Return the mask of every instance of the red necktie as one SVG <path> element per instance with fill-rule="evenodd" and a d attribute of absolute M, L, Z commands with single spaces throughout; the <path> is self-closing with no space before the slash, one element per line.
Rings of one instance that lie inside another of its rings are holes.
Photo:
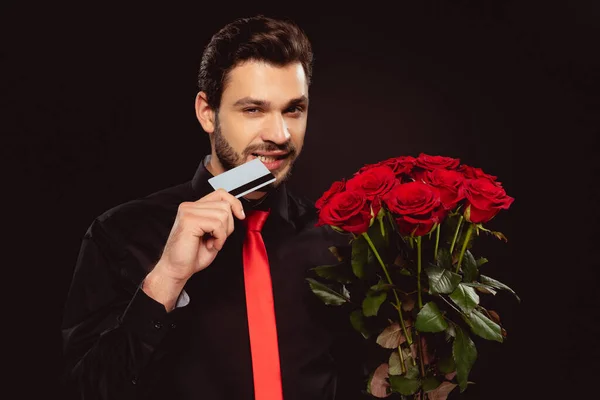
<path fill-rule="evenodd" d="M 270 211 L 253 210 L 248 212 L 244 222 L 247 229 L 243 249 L 244 277 L 252 362 L 255 394 L 255 400 L 283 400 L 281 381 L 279 354 L 270 269 L 265 246 L 260 232 L 268 216 Z"/>

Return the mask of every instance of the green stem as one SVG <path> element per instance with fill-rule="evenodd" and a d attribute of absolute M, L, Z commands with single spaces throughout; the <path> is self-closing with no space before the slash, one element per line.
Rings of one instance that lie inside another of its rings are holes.
<path fill-rule="evenodd" d="M 398 347 L 399 356 L 401 367 L 402 374 L 405 374 L 406 372 L 406 368 L 404 360 L 404 356 L 400 344 Z"/>
<path fill-rule="evenodd" d="M 453 251 L 455 246 L 459 231 L 461 227 L 463 219 L 464 219 L 463 215 L 461 215 L 459 219 L 453 239 L 450 249 L 450 254 L 452 257 Z"/>
<path fill-rule="evenodd" d="M 365 232 L 361 235 L 363 235 L 368 243 L 380 264 L 383 270 L 390 285 L 394 285 L 385 265 L 373 243 L 370 238 L 367 232 Z M 413 344 L 412 343 L 412 337 L 408 333 L 404 321 L 402 314 L 401 302 L 395 289 L 392 289 L 396 300 L 396 304 L 402 329 L 405 336 L 409 345 Z"/>
<path fill-rule="evenodd" d="M 456 271 L 454 272 L 458 273 L 459 272 L 461 263 L 468 244 L 474 228 L 474 224 L 470 223 L 463 243 L 458 262 L 456 267 Z"/>
<path fill-rule="evenodd" d="M 418 301 L 419 311 L 423 306 L 422 300 L 421 277 L 422 261 L 421 252 L 422 254 L 421 247 L 422 240 L 421 236 L 420 236 L 416 238 L 417 246 L 417 285 Z"/>
<path fill-rule="evenodd" d="M 434 254 L 434 260 L 436 260 L 437 262 L 438 252 L 439 243 L 440 235 L 440 224 L 438 224 L 436 228 L 436 238 Z"/>

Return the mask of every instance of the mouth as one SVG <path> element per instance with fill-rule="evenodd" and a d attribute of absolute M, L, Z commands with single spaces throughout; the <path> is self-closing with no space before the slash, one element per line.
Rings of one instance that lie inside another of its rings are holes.
<path fill-rule="evenodd" d="M 257 153 L 252 153 L 251 155 L 252 159 L 257 158 L 258 158 L 264 163 L 271 163 L 285 159 L 290 155 L 290 153 L 280 152 L 261 152 Z"/>
<path fill-rule="evenodd" d="M 262 152 L 258 153 L 252 153 L 248 160 L 251 160 L 256 158 L 260 159 L 263 164 L 271 171 L 277 170 L 283 166 L 287 159 L 289 159 L 290 153 L 281 152 L 277 152 L 265 153 Z"/>

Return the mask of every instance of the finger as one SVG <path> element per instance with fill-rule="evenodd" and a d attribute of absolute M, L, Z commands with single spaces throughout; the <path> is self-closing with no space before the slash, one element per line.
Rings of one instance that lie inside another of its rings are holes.
<path fill-rule="evenodd" d="M 211 236 L 207 234 L 206 236 L 205 234 L 205 244 L 208 250 L 209 248 L 209 250 L 213 249 L 214 245 L 214 238 Z"/>
<path fill-rule="evenodd" d="M 192 216 L 187 223 L 192 224 L 191 230 L 199 228 L 203 233 L 201 237 L 208 249 L 214 248 L 219 251 L 222 249 L 229 235 L 228 229 L 226 223 L 223 219 L 199 217 Z"/>
<path fill-rule="evenodd" d="M 222 200 L 227 201 L 230 205 L 233 213 L 240 219 L 244 219 L 245 217 L 243 206 L 240 200 L 223 189 L 220 188 L 214 191 L 200 199 L 195 203 L 200 203 L 206 201 L 206 200 L 211 201 Z"/>
<path fill-rule="evenodd" d="M 226 222 L 227 232 L 229 235 L 234 229 L 234 223 L 232 211 L 230 204 L 226 201 L 220 200 L 218 201 L 208 201 L 200 203 L 189 203 L 183 204 L 183 212 L 200 217 L 205 217 L 221 219 Z"/>

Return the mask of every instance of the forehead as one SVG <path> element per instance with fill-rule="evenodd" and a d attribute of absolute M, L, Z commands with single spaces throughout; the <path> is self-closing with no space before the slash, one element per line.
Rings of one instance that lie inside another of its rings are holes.
<path fill-rule="evenodd" d="M 291 99 L 303 96 L 308 97 L 308 87 L 304 70 L 300 62 L 294 63 L 283 66 L 277 66 L 259 61 L 247 61 L 238 65 L 231 70 L 225 83 L 222 95 L 222 101 L 223 105 L 230 105 L 241 98 L 248 97 L 272 102 L 275 104 L 288 102 Z"/>

